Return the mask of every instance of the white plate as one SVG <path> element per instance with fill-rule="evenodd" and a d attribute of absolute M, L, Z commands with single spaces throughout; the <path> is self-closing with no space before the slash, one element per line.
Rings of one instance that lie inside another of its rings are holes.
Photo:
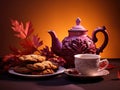
<path fill-rule="evenodd" d="M 20 76 L 33 78 L 44 77 L 48 77 L 60 74 L 64 72 L 65 68 L 60 66 L 56 72 L 52 74 L 39 75 L 33 75 L 27 74 L 23 74 L 15 72 L 12 68 L 8 70 L 9 73 L 15 75 Z"/>
<path fill-rule="evenodd" d="M 69 68 L 71 69 L 66 69 L 64 72 L 65 74 L 72 77 L 83 78 L 90 78 L 101 77 L 109 74 L 109 71 L 107 70 L 103 70 L 98 72 L 93 75 L 84 75 L 80 73 L 76 74 L 72 73 L 69 72 L 75 71 L 75 68 Z"/>

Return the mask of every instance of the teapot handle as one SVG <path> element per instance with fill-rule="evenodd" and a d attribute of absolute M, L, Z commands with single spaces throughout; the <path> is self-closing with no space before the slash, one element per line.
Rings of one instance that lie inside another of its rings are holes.
<path fill-rule="evenodd" d="M 98 54 L 103 51 L 103 49 L 107 46 L 109 38 L 108 39 L 108 34 L 106 30 L 106 27 L 104 25 L 103 27 L 99 27 L 95 30 L 93 31 L 92 38 L 92 39 L 95 44 L 98 40 L 96 36 L 96 35 L 98 32 L 102 32 L 105 38 L 105 39 L 102 45 L 100 46 L 102 47 L 97 48 L 96 54 Z"/>

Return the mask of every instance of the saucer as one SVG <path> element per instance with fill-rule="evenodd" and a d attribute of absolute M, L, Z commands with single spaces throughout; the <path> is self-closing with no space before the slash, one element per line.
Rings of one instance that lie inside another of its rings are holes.
<path fill-rule="evenodd" d="M 64 72 L 65 68 L 60 66 L 59 67 L 58 69 L 55 73 L 51 74 L 39 75 L 24 74 L 20 73 L 14 71 L 13 68 L 10 68 L 8 71 L 9 73 L 15 75 L 24 77 L 33 78 L 41 78 L 53 76 L 58 75 Z"/>
<path fill-rule="evenodd" d="M 105 76 L 109 74 L 109 72 L 110 71 L 106 70 L 99 71 L 92 75 L 83 75 L 82 73 L 78 73 L 75 69 L 76 68 L 68 68 L 70 69 L 65 69 L 64 73 L 68 76 L 72 77 L 81 78 L 92 78 L 101 77 Z"/>

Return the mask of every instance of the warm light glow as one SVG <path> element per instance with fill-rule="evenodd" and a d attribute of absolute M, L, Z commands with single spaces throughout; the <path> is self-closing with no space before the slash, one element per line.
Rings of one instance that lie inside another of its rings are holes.
<path fill-rule="evenodd" d="M 11 43 L 11 38 L 12 40 L 12 44 L 15 45 L 17 40 L 13 40 L 14 37 L 12 36 L 13 34 L 10 30 L 10 25 L 5 24 L 10 21 L 7 20 L 9 20 L 8 18 L 18 19 L 18 20 L 26 22 L 26 21 L 30 20 L 33 24 L 35 31 L 34 33 L 38 33 L 40 37 L 44 42 L 45 45 L 51 46 L 51 38 L 49 34 L 48 35 L 48 30 L 54 30 L 60 40 L 61 41 L 62 41 L 64 37 L 68 35 L 68 31 L 71 27 L 75 25 L 75 21 L 77 17 L 80 17 L 82 21 L 81 22 L 82 25 L 87 29 L 88 29 L 88 34 L 90 37 L 93 31 L 96 27 L 105 25 L 108 31 L 109 35 L 109 43 L 108 45 L 103 52 L 102 54 L 101 52 L 102 57 L 111 58 L 116 58 L 120 57 L 119 53 L 120 49 L 119 42 L 118 44 L 119 39 L 118 39 L 120 31 L 118 31 L 119 29 L 119 25 L 117 21 L 120 21 L 116 18 L 120 16 L 118 14 L 117 16 L 118 10 L 118 4 L 117 0 L 114 1 L 114 2 L 107 0 L 90 0 L 92 1 L 86 0 L 34 0 L 36 1 L 29 0 L 29 2 L 22 0 L 18 1 L 14 0 L 14 2 L 8 2 L 10 3 L 3 2 L 2 5 L 0 3 L 0 7 L 2 7 L 4 11 L 2 12 L 1 18 L 2 18 L 1 22 L 0 24 L 1 24 L 3 28 L 0 28 L 0 30 L 3 30 L 3 35 L 0 35 L 0 38 L 5 38 L 5 40 L 2 45 L 1 55 L 4 55 L 8 49 L 7 50 L 8 47 Z M 104 39 L 103 34 L 102 36 L 100 32 L 98 35 L 98 41 L 96 44 L 98 48 L 102 43 Z M 3 13 L 5 10 L 6 12 L 7 13 Z M 1 23 L 4 23 L 4 25 L 2 24 Z"/>

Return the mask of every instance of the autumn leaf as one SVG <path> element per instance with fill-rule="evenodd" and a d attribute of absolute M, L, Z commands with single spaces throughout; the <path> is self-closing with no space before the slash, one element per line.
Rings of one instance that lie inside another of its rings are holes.
<path fill-rule="evenodd" d="M 120 70 L 118 70 L 117 73 L 117 78 L 120 79 Z"/>
<path fill-rule="evenodd" d="M 10 46 L 9 47 L 10 49 L 13 53 L 14 54 L 16 55 L 21 54 L 21 50 L 17 49 L 16 47 Z"/>
<path fill-rule="evenodd" d="M 33 44 L 31 40 L 30 39 L 26 39 L 22 41 L 21 40 L 20 44 L 25 50 L 25 48 L 29 48 L 33 47 Z"/>
<path fill-rule="evenodd" d="M 48 58 L 52 58 L 56 56 L 55 55 L 52 51 L 51 52 L 48 46 L 45 46 L 44 48 L 39 51 L 41 51 L 41 55 L 46 57 L 48 60 Z"/>
<path fill-rule="evenodd" d="M 24 55 L 32 54 L 37 51 L 40 52 L 40 50 L 38 50 L 38 46 L 39 48 L 42 44 L 43 46 L 43 41 L 39 39 L 41 38 L 38 37 L 38 35 L 34 35 L 30 37 L 30 36 L 34 30 L 30 21 L 26 22 L 24 27 L 23 22 L 19 22 L 16 20 L 11 20 L 12 27 L 11 27 L 14 32 L 16 32 L 15 35 L 17 37 L 21 39 L 22 39 L 19 43 L 21 47 L 22 48 L 18 48 L 11 46 L 9 47 L 12 52 L 13 53 L 4 56 L 2 62 L 1 64 L 0 62 L 0 67 L 1 65 L 0 70 L 2 67 L 3 71 L 5 71 L 10 70 L 8 69 L 17 65 L 19 65 L 19 63 L 21 63 L 18 58 L 19 56 Z M 2 72 L 1 70 L 0 72 Z"/>
<path fill-rule="evenodd" d="M 31 37 L 29 38 L 28 38 L 34 30 L 32 27 L 32 26 L 31 22 L 27 22 L 25 26 L 25 29 L 23 23 L 22 22 L 20 23 L 16 20 L 11 20 L 11 22 L 13 26 L 12 27 L 13 31 L 17 32 L 16 33 L 15 36 L 22 39 L 21 43 L 20 41 L 20 45 L 21 45 L 23 49 L 21 50 L 19 50 L 15 48 L 14 47 L 10 48 L 16 55 L 16 53 L 19 54 L 30 54 L 38 50 L 36 49 L 43 44 L 43 40 L 42 42 L 39 37 L 37 36 L 39 35 L 33 35 L 31 39 Z"/>
<path fill-rule="evenodd" d="M 21 63 L 18 59 L 18 57 L 21 55 L 9 54 L 7 55 L 5 55 L 2 60 L 2 67 L 0 67 L 4 70 L 2 71 L 7 71 L 12 67 L 17 66 L 15 65 L 19 65 L 19 63 Z"/>
<path fill-rule="evenodd" d="M 33 35 L 32 40 L 32 42 L 35 48 L 37 48 L 42 45 L 43 45 L 43 41 L 41 41 L 39 37 L 37 36 L 39 35 Z"/>
<path fill-rule="evenodd" d="M 11 20 L 13 32 L 14 31 L 18 33 L 14 35 L 19 38 L 24 39 L 30 36 L 31 34 L 34 30 L 32 27 L 32 26 L 31 22 L 27 22 L 25 28 L 24 27 L 23 23 L 22 22 L 20 23 L 16 20 Z"/>
<path fill-rule="evenodd" d="M 52 58 L 48 58 L 48 60 L 53 62 L 59 65 L 60 66 L 64 66 L 66 62 L 62 57 L 54 57 Z"/>
<path fill-rule="evenodd" d="M 32 23 L 30 21 L 26 23 L 25 33 L 27 36 L 25 37 L 29 37 L 34 30 L 32 26 Z"/>
<path fill-rule="evenodd" d="M 13 54 L 7 54 L 9 55 L 5 55 L 3 58 L 3 62 L 6 62 L 11 59 L 15 57 L 15 55 Z"/>
<path fill-rule="evenodd" d="M 117 68 L 117 66 L 112 64 L 109 64 L 107 67 L 107 69 L 110 69 Z"/>
<path fill-rule="evenodd" d="M 22 49 L 22 54 L 30 54 L 34 53 L 37 49 L 38 48 L 35 48 L 31 40 L 32 39 L 26 39 L 21 42 L 20 43 L 21 47 L 22 45 L 23 51 Z"/>

